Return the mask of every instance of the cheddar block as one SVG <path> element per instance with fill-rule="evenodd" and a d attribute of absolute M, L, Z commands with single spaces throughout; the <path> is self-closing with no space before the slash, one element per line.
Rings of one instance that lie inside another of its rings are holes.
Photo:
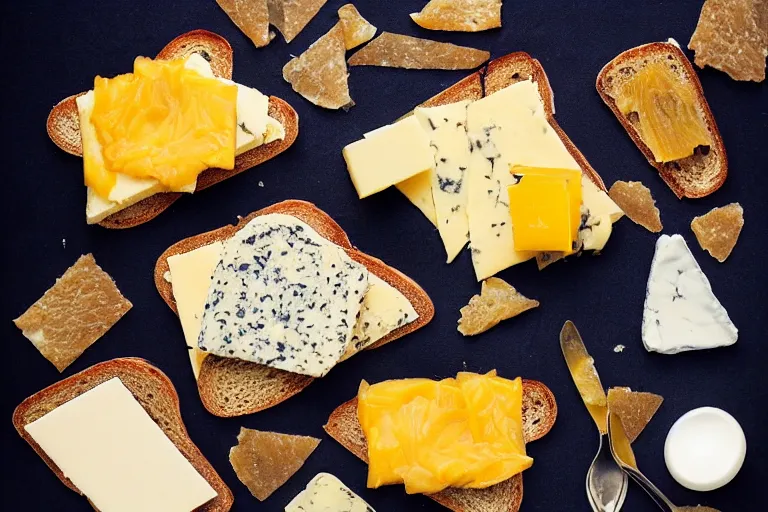
<path fill-rule="evenodd" d="M 569 181 L 561 176 L 551 176 L 535 174 L 527 174 L 518 177 L 518 182 L 509 186 L 508 191 L 513 229 L 514 246 L 519 250 L 548 251 L 560 251 L 567 252 L 571 250 L 574 237 L 571 220 L 572 205 L 578 198 L 571 197 L 569 190 Z M 580 189 L 580 181 L 577 184 Z"/>

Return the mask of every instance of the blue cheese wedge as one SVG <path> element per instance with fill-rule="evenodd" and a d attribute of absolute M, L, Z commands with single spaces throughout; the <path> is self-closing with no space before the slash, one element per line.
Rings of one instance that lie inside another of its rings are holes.
<path fill-rule="evenodd" d="M 255 218 L 224 243 L 221 260 L 215 268 L 206 300 L 198 343 L 200 350 L 224 357 L 237 358 L 300 374 L 322 377 L 338 362 L 350 343 L 354 326 L 368 287 L 369 274 L 366 267 L 350 259 L 344 250 L 323 238 L 308 225 L 292 216 L 272 214 Z"/>
<path fill-rule="evenodd" d="M 318 473 L 308 484 L 305 490 L 298 494 L 285 508 L 285 512 L 375 512 L 373 508 L 347 487 L 336 477 L 328 473 Z"/>
<path fill-rule="evenodd" d="M 690 350 L 706 349 L 731 345 L 737 341 L 738 331 L 730 319 L 727 312 L 715 296 L 708 280 L 695 259 L 682 236 L 676 234 L 671 236 L 663 235 L 658 238 L 647 287 L 642 326 L 642 340 L 648 351 L 672 354 Z"/>
<path fill-rule="evenodd" d="M 416 108 L 414 114 L 429 137 L 431 146 L 434 150 L 435 168 L 430 174 L 431 180 L 431 188 L 436 215 L 437 226 L 447 254 L 447 263 L 451 263 L 469 241 L 469 222 L 467 214 L 467 195 L 466 178 L 470 157 L 470 147 L 466 131 L 467 108 L 469 100 L 436 107 L 424 108 Z"/>

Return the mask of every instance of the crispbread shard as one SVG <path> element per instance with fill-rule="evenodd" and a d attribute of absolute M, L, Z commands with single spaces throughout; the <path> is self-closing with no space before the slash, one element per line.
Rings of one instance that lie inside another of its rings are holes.
<path fill-rule="evenodd" d="M 502 0 L 432 0 L 418 13 L 411 13 L 411 18 L 421 27 L 433 30 L 476 32 L 501 27 L 501 14 Z"/>
<path fill-rule="evenodd" d="M 314 104 L 329 109 L 347 108 L 355 105 L 349 94 L 347 66 L 345 60 L 345 54 L 346 50 L 343 29 L 339 23 L 328 32 L 316 41 L 304 52 L 298 57 L 291 59 L 283 68 L 283 78 L 292 85 L 292 89 Z"/>
<path fill-rule="evenodd" d="M 269 14 L 267 4 L 267 0 L 216 0 L 218 4 L 242 32 L 253 42 L 256 47 L 265 47 L 271 40 L 269 28 Z"/>
<path fill-rule="evenodd" d="M 266 499 L 297 472 L 320 443 L 320 439 L 312 437 L 254 430 L 241 427 L 240 432 L 237 437 L 238 444 L 230 449 L 229 458 L 231 464 L 240 481 L 247 487 L 253 496 L 262 502 Z"/>
<path fill-rule="evenodd" d="M 743 209 L 739 203 L 732 203 L 723 207 L 713 209 L 703 216 L 695 217 L 691 223 L 691 227 L 694 232 L 701 247 L 706 250 L 721 263 L 725 261 L 731 253 L 737 242 L 744 224 Z"/>
<path fill-rule="evenodd" d="M 636 392 L 628 388 L 616 387 L 618 388 L 610 388 L 607 395 L 608 406 L 610 410 L 618 415 L 630 443 L 634 442 L 654 416 L 664 399 L 659 395 L 646 392 Z"/>
<path fill-rule="evenodd" d="M 473 69 L 479 66 L 490 58 L 490 52 L 436 41 L 387 32 L 383 33 L 349 58 L 348 63 L 352 66 L 366 65 L 412 69 L 442 69 L 446 70 Z"/>
<path fill-rule="evenodd" d="M 346 49 L 350 50 L 372 39 L 376 32 L 377 28 L 366 20 L 359 12 L 353 4 L 347 4 L 338 9 L 338 14 L 343 31 Z"/>
<path fill-rule="evenodd" d="M 765 78 L 766 60 L 768 53 L 768 0 L 705 0 L 696 29 L 689 43 L 689 49 L 696 51 L 694 61 L 701 69 L 708 65 L 726 73 L 735 80 L 762 82 Z"/>
<path fill-rule="evenodd" d="M 269 15 L 269 22 L 277 28 L 285 38 L 286 42 L 290 43 L 306 26 L 315 16 L 327 0 L 267 0 Z"/>
<path fill-rule="evenodd" d="M 270 214 L 255 218 L 225 242 L 221 260 L 216 267 L 208 293 L 198 343 L 200 349 L 224 357 L 237 358 L 304 375 L 319 377 L 324 375 L 338 362 L 350 342 L 353 328 L 368 286 L 368 269 L 351 259 L 344 250 L 323 238 L 310 226 L 292 216 L 281 214 Z"/>
<path fill-rule="evenodd" d="M 499 278 L 491 277 L 482 282 L 481 295 L 474 295 L 470 300 L 467 306 L 462 307 L 458 330 L 465 336 L 475 335 L 486 331 L 504 320 L 517 316 L 521 313 L 539 306 L 539 302 L 525 297 L 513 287 Z"/>
<path fill-rule="evenodd" d="M 659 210 L 655 205 L 655 201 L 652 196 L 650 190 L 640 182 L 631 182 L 617 181 L 612 186 L 609 192 L 610 197 L 624 212 L 632 221 L 655 233 L 660 232 L 663 228 Z"/>
<path fill-rule="evenodd" d="M 40 352 L 47 359 L 61 372 L 73 362 L 91 345 L 105 334 L 133 305 L 122 296 L 111 277 L 97 265 L 92 254 L 80 257 L 48 291 L 23 314 L 14 320 L 15 324 Z"/>

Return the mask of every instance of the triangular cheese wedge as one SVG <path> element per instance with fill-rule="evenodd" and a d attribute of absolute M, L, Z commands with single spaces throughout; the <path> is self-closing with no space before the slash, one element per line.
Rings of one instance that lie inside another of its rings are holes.
<path fill-rule="evenodd" d="M 238 438 L 238 445 L 231 448 L 229 458 L 235 472 L 242 483 L 246 485 L 253 496 L 262 501 L 268 497 L 302 467 L 306 460 L 320 443 L 320 439 L 307 436 L 292 435 L 241 428 Z"/>
<path fill-rule="evenodd" d="M 637 392 L 625 387 L 609 388 L 607 396 L 609 410 L 618 415 L 630 443 L 634 442 L 651 420 L 662 403 L 664 399 L 659 395 L 646 392 Z"/>
<path fill-rule="evenodd" d="M 707 277 L 702 271 L 681 235 L 663 235 L 658 239 L 647 286 L 642 327 L 642 339 L 647 350 L 668 354 L 691 350 L 706 349 L 730 345 L 737 341 L 738 331 L 731 321 L 726 310 L 714 295 Z"/>

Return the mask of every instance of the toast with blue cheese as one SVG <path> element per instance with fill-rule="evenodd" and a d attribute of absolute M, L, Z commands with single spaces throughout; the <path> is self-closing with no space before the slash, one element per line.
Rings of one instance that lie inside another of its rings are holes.
<path fill-rule="evenodd" d="M 268 365 L 233 357 L 201 354 L 197 349 L 204 314 L 202 309 L 205 301 L 198 296 L 195 315 L 185 314 L 184 295 L 175 296 L 181 289 L 172 272 L 177 258 L 231 239 L 244 231 L 253 220 L 276 218 L 294 219 L 297 224 L 309 226 L 320 237 L 342 251 L 351 262 L 367 271 L 369 285 L 360 305 L 360 313 L 351 331 L 343 352 L 334 363 L 342 361 L 360 351 L 379 347 L 414 331 L 427 324 L 434 315 L 434 307 L 426 292 L 408 277 L 377 259 L 354 248 L 341 227 L 326 214 L 309 202 L 290 200 L 260 210 L 240 219 L 237 225 L 230 225 L 180 241 L 172 246 L 159 257 L 155 269 L 155 284 L 161 296 L 182 321 L 193 366 L 198 379 L 198 389 L 205 407 L 212 413 L 219 416 L 236 416 L 253 413 L 273 406 L 298 393 L 314 380 L 314 375 L 297 374 L 298 366 L 284 363 Z M 205 270 L 196 265 L 190 272 L 211 275 L 212 265 L 220 263 L 219 254 L 207 258 Z M 206 298 L 213 287 L 208 281 L 201 285 Z M 327 369 L 314 374 L 322 375 Z"/>
<path fill-rule="evenodd" d="M 237 154 L 233 170 L 210 168 L 200 174 L 192 191 L 197 192 L 277 156 L 292 145 L 298 134 L 298 115 L 288 103 L 274 96 L 268 97 L 251 88 L 238 84 L 238 107 Z M 181 192 L 164 192 L 151 180 L 122 176 L 122 180 L 106 200 L 89 189 L 87 196 L 87 218 L 89 223 L 95 223 L 108 228 L 130 228 L 151 220 L 164 211 L 181 196 Z M 212 76 L 231 83 L 233 51 L 227 40 L 216 34 L 203 30 L 195 30 L 176 37 L 155 57 L 160 60 L 187 59 L 187 66 L 205 76 Z M 88 118 L 93 106 L 93 92 L 85 92 L 65 98 L 52 109 L 47 121 L 47 132 L 52 141 L 61 149 L 76 156 L 83 156 L 89 139 L 91 148 L 97 140 L 88 123 L 83 124 L 80 120 Z M 263 107 L 262 100 L 266 102 L 267 131 L 257 135 L 248 127 Z M 242 107 L 246 104 L 255 105 L 251 112 Z"/>

